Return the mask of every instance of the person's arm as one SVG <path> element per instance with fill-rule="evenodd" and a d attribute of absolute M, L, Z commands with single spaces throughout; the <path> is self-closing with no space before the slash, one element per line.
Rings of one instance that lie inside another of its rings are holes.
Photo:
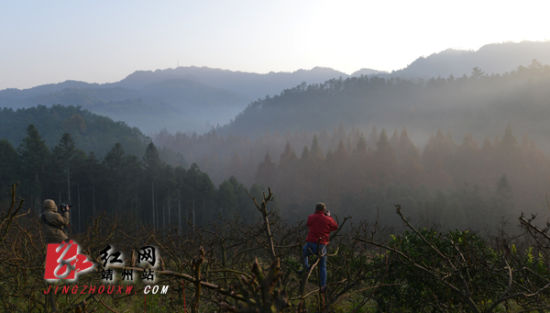
<path fill-rule="evenodd" d="M 62 226 L 68 225 L 70 221 L 69 216 L 69 212 L 68 210 L 63 213 L 53 212 L 48 212 L 44 213 L 44 217 L 47 223 L 51 225 L 59 227 Z"/>
<path fill-rule="evenodd" d="M 338 229 L 338 225 L 334 219 L 332 217 L 328 216 L 329 224 L 330 231 L 334 231 Z"/>

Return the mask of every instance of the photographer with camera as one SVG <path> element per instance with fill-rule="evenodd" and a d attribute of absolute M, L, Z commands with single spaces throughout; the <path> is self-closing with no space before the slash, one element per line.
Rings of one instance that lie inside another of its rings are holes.
<path fill-rule="evenodd" d="M 70 222 L 70 217 L 69 213 L 71 205 L 65 204 L 61 204 L 59 211 L 55 201 L 50 199 L 46 199 L 43 203 L 43 211 L 41 217 L 42 222 L 45 236 L 46 243 L 59 243 L 69 239 L 68 237 L 67 228 Z"/>
<path fill-rule="evenodd" d="M 326 288 L 327 272 L 326 267 L 327 253 L 326 246 L 328 245 L 329 241 L 330 232 L 337 230 L 338 226 L 323 202 L 316 203 L 316 205 L 314 214 L 309 215 L 307 222 L 308 229 L 309 229 L 305 244 L 303 248 L 303 260 L 306 272 L 309 272 L 309 265 L 308 256 L 315 254 L 320 257 L 319 265 L 320 273 L 320 288 L 321 292 L 325 292 Z"/>

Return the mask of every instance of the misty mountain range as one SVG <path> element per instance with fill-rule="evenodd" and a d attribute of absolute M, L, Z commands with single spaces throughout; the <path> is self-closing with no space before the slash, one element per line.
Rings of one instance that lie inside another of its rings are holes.
<path fill-rule="evenodd" d="M 251 101 L 269 94 L 274 95 L 286 88 L 294 86 L 302 82 L 319 83 L 345 74 L 331 69 L 317 67 L 310 70 L 300 70 L 290 73 L 285 72 L 262 74 L 239 72 L 201 67 L 180 67 L 175 69 L 135 72 L 119 82 L 102 84 L 93 84 L 75 81 L 68 81 L 57 84 L 44 85 L 24 90 L 10 89 L 0 91 L 0 107 L 19 108 L 31 107 L 39 104 L 48 106 L 56 104 L 80 106 L 95 113 L 105 115 L 115 120 L 121 120 L 132 126 L 137 126 L 145 132 L 150 133 L 165 129 L 172 131 L 203 132 L 227 122 L 245 108 Z"/>
<path fill-rule="evenodd" d="M 328 68 L 316 67 L 310 70 L 300 70 L 293 72 L 273 72 L 262 74 L 233 71 L 201 67 L 180 67 L 173 69 L 150 71 L 136 71 L 119 82 L 100 84 L 71 81 L 54 84 L 43 85 L 28 89 L 7 89 L 0 91 L 0 107 L 17 108 L 31 107 L 40 104 L 48 106 L 56 104 L 79 106 L 92 112 L 123 121 L 149 134 L 165 129 L 169 131 L 192 132 L 202 132 L 227 123 L 241 112 L 253 101 L 278 94 L 299 84 L 319 84 L 331 79 L 365 76 L 378 76 L 386 78 L 426 78 L 470 75 L 474 66 L 489 74 L 498 74 L 508 72 L 522 65 L 527 66 L 534 58 L 543 64 L 550 64 L 550 42 L 522 42 L 518 43 L 490 44 L 475 51 L 448 50 L 419 58 L 403 69 L 389 73 L 368 69 L 362 69 L 350 75 Z"/>
<path fill-rule="evenodd" d="M 466 134 L 474 135 L 479 139 L 495 136 L 509 124 L 522 136 L 528 135 L 550 151 L 547 139 L 550 132 L 550 66 L 534 62 L 526 67 L 519 67 L 514 71 L 502 75 L 498 74 L 487 75 L 478 70 L 469 76 L 457 78 L 442 78 L 426 80 L 410 80 L 398 78 L 364 77 L 355 77 L 343 79 L 334 79 L 318 85 L 301 85 L 285 91 L 277 96 L 257 101 L 251 104 L 230 123 L 217 130 L 218 134 L 237 136 L 257 136 L 263 134 L 276 134 L 286 136 L 298 132 L 318 133 L 342 127 L 367 130 L 373 127 L 392 129 L 408 129 L 411 136 L 419 143 L 423 143 L 438 130 L 449 131 L 456 135 L 459 141 Z"/>
<path fill-rule="evenodd" d="M 500 74 L 514 70 L 521 65 L 525 66 L 531 63 L 534 59 L 543 64 L 550 64 L 550 42 L 533 42 L 526 41 L 519 43 L 512 43 L 490 44 L 486 45 L 475 51 L 469 51 L 448 49 L 439 53 L 435 53 L 427 57 L 420 57 L 404 69 L 392 72 L 390 76 L 404 78 L 421 78 L 425 79 L 441 77 L 446 78 L 452 75 L 456 77 L 466 75 L 470 75 L 474 67 L 478 67 L 487 74 Z"/>

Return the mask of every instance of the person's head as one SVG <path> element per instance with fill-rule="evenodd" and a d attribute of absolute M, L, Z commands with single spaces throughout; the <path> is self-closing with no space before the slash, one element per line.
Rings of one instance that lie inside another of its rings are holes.
<path fill-rule="evenodd" d="M 327 212 L 327 209 L 325 203 L 321 202 L 317 203 L 315 208 L 316 212 L 320 212 L 325 213 Z"/>
<path fill-rule="evenodd" d="M 43 203 L 43 210 L 46 211 L 57 211 L 57 206 L 54 200 L 49 199 L 45 199 Z"/>

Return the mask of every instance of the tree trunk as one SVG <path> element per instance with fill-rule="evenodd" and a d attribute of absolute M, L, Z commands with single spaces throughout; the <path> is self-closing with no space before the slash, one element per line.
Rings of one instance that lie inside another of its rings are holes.
<path fill-rule="evenodd" d="M 195 200 L 193 200 L 192 207 L 192 230 L 194 234 L 195 231 Z"/>
<path fill-rule="evenodd" d="M 95 218 L 97 213 L 96 210 L 95 193 L 95 185 L 92 185 L 92 209 L 93 217 Z"/>
<path fill-rule="evenodd" d="M 81 230 L 81 215 L 80 198 L 80 193 L 79 184 L 77 184 L 77 207 L 78 215 L 77 228 L 80 233 Z"/>
<path fill-rule="evenodd" d="M 182 199 L 178 198 L 178 235 L 181 235 L 182 233 L 182 228 L 181 221 L 182 223 L 181 208 L 181 200 Z"/>
<path fill-rule="evenodd" d="M 70 204 L 71 202 L 71 198 L 70 177 L 70 168 L 67 168 L 67 203 Z"/>
<path fill-rule="evenodd" d="M 154 183 L 152 180 L 151 184 L 152 196 L 152 215 L 153 225 L 153 229 L 154 231 L 156 227 L 155 210 L 155 200 L 154 187 Z"/>

